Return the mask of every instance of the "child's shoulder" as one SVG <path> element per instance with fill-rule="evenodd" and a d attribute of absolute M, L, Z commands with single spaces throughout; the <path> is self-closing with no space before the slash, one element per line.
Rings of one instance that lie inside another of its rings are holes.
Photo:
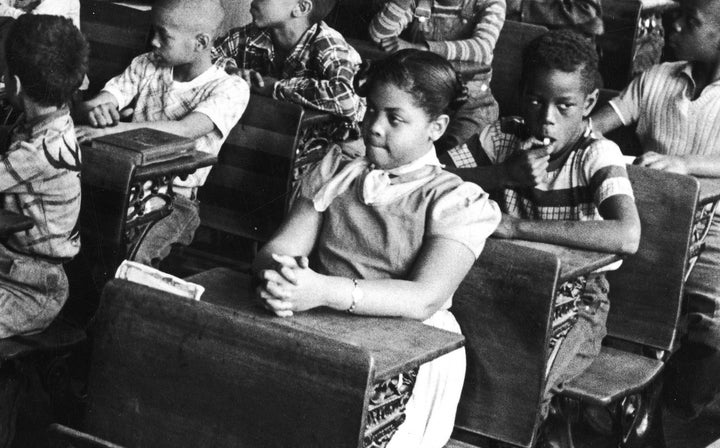
<path fill-rule="evenodd" d="M 691 69 L 692 63 L 687 61 L 676 61 L 674 62 L 665 62 L 651 66 L 641 75 L 647 79 L 658 80 L 664 81 L 671 78 L 676 78 L 681 77 L 684 71 L 691 75 Z"/>
<path fill-rule="evenodd" d="M 333 46 L 338 47 L 352 48 L 341 33 L 323 21 L 320 21 L 308 30 L 314 33 L 313 34 L 312 45 L 324 47 L 328 47 Z"/>
<path fill-rule="evenodd" d="M 613 141 L 593 133 L 587 143 L 587 144 L 576 150 L 578 155 L 580 167 L 585 171 L 597 171 L 608 166 L 619 166 L 624 168 L 626 164 L 624 155 L 618 145 Z"/>
<path fill-rule="evenodd" d="M 486 192 L 478 185 L 474 183 L 465 181 L 456 174 L 442 169 L 437 172 L 434 178 L 429 181 L 424 187 L 426 191 L 437 199 L 446 202 L 452 202 L 461 207 L 466 206 L 471 201 L 475 201 L 478 197 L 485 196 Z"/>

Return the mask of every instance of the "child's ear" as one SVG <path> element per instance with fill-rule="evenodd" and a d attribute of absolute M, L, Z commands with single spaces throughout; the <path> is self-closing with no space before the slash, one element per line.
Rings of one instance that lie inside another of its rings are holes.
<path fill-rule="evenodd" d="M 430 137 L 433 142 L 437 141 L 444 133 L 449 123 L 450 119 L 447 114 L 441 114 L 430 122 Z"/>
<path fill-rule="evenodd" d="M 595 90 L 587 95 L 586 94 L 583 112 L 583 117 L 589 116 L 597 102 L 599 94 L 599 90 L 595 88 Z"/>
<path fill-rule="evenodd" d="M 211 36 L 207 33 L 200 33 L 195 36 L 196 42 L 196 50 L 203 51 L 212 47 L 212 40 Z"/>
<path fill-rule="evenodd" d="M 6 88 L 10 87 L 11 91 L 7 92 L 9 96 L 14 97 L 19 97 L 23 90 L 21 82 L 17 75 L 10 75 L 12 78 L 9 83 L 6 79 L 5 84 Z"/>
<path fill-rule="evenodd" d="M 313 0 L 298 0 L 296 5 L 292 11 L 292 16 L 296 18 L 308 16 L 312 10 L 313 6 Z"/>

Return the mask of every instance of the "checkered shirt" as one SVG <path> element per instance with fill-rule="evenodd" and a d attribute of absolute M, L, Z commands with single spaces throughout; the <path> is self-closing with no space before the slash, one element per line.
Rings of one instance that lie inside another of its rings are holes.
<path fill-rule="evenodd" d="M 67 261 L 79 252 L 80 242 L 78 224 L 81 197 L 80 180 L 80 152 L 75 133 L 73 122 L 67 108 L 38 118 L 30 122 L 23 120 L 13 129 L 8 150 L 0 156 L 0 189 L 3 193 L 2 198 L 3 208 L 30 217 L 36 225 L 29 230 L 12 234 L 4 244 L 16 251 L 57 261 Z"/>
<path fill-rule="evenodd" d="M 231 30 L 217 42 L 212 54 L 216 65 L 224 67 L 228 65 L 252 69 L 266 76 L 278 78 L 273 94 L 274 99 L 293 101 L 307 107 L 323 111 L 358 122 L 362 120 L 365 108 L 364 103 L 355 93 L 353 87 L 353 79 L 361 61 L 359 54 L 347 43 L 341 34 L 321 21 L 308 29 L 303 35 L 292 51 L 282 63 L 276 62 L 276 53 L 268 30 L 259 28 L 253 24 Z"/>
<path fill-rule="evenodd" d="M 622 194 L 633 197 L 633 191 L 627 175 L 624 159 L 617 145 L 609 140 L 597 138 L 588 126 L 580 140 L 567 156 L 566 161 L 553 171 L 548 171 L 545 180 L 534 187 L 526 188 L 505 188 L 501 202 L 502 211 L 518 218 L 540 220 L 602 220 L 598 208 L 603 201 L 612 196 Z M 519 150 L 520 139 L 513 134 L 502 133 L 499 120 L 483 130 L 479 136 L 479 144 L 493 164 L 500 164 L 509 158 L 514 152 Z"/>
<path fill-rule="evenodd" d="M 195 140 L 195 149 L 217 156 L 224 141 L 243 113 L 249 99 L 249 89 L 246 82 L 239 77 L 227 75 L 222 69 L 213 66 L 194 79 L 188 82 L 180 82 L 173 80 L 173 68 L 158 66 L 152 53 L 146 53 L 135 58 L 124 72 L 109 81 L 103 89 L 115 97 L 121 109 L 134 103 L 132 122 L 176 121 L 183 118 L 192 112 L 199 112 L 208 116 L 215 126 L 211 132 Z M 183 180 L 176 178 L 173 184 L 175 191 L 187 196 L 190 189 L 202 186 L 210 170 L 209 167 L 198 170 Z"/>

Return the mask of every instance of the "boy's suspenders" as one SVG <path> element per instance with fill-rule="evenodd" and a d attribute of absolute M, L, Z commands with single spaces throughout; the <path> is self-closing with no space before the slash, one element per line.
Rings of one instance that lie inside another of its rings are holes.
<path fill-rule="evenodd" d="M 423 23 L 430 19 L 432 11 L 433 0 L 418 0 L 413 16 L 419 23 Z M 473 19 L 477 11 L 476 10 L 476 0 L 464 0 L 462 12 L 461 14 L 463 19 L 468 20 Z"/>
<path fill-rule="evenodd" d="M 418 0 L 417 5 L 414 12 L 414 17 L 419 23 L 423 23 L 427 21 L 431 16 L 433 0 Z"/>

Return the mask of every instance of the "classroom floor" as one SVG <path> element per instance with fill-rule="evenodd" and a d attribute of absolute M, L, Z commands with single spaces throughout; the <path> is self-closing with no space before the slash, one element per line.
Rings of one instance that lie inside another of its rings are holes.
<path fill-rule="evenodd" d="M 711 406 L 698 418 L 691 422 L 687 422 L 675 417 L 667 411 L 663 413 L 663 420 L 666 444 L 666 448 L 720 448 L 720 400 Z M 575 448 L 614 448 L 612 443 L 600 436 L 587 432 L 574 435 Z"/>

